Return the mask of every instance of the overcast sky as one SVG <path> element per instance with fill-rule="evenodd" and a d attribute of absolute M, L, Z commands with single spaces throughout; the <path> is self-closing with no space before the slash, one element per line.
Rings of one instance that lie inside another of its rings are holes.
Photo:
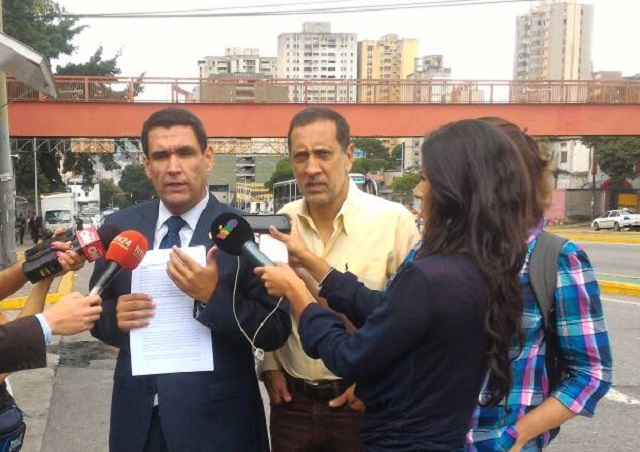
<path fill-rule="evenodd" d="M 207 55 L 223 55 L 225 47 L 258 47 L 263 56 L 277 56 L 277 37 L 280 33 L 301 31 L 304 21 L 331 21 L 333 32 L 357 32 L 357 39 L 379 39 L 383 34 L 396 33 L 402 37 L 419 39 L 419 55 L 444 54 L 445 66 L 452 67 L 452 78 L 461 79 L 496 80 L 511 79 L 516 16 L 527 11 L 538 2 L 526 1 L 495 5 L 462 6 L 344 14 L 291 15 L 276 17 L 161 19 L 83 19 L 78 23 L 89 26 L 76 39 L 77 52 L 51 64 L 86 61 L 101 44 L 108 59 L 121 49 L 122 53 L 119 63 L 123 76 L 135 76 L 145 72 L 148 76 L 165 77 L 198 77 L 197 61 Z M 595 5 L 595 16 L 592 57 L 594 70 L 620 70 L 626 76 L 640 73 L 640 25 L 640 0 L 593 0 L 582 2 Z M 102 13 L 156 11 L 271 4 L 297 4 L 305 7 L 390 4 L 405 4 L 418 0 L 345 0 L 342 4 L 332 0 L 320 4 L 318 0 L 241 0 L 121 0 L 95 1 L 79 0 L 55 0 L 70 13 Z"/>

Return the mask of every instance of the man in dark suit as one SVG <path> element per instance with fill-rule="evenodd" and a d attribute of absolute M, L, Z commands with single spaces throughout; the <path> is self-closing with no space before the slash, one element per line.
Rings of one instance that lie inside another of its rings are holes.
<path fill-rule="evenodd" d="M 194 299 L 194 317 L 211 330 L 214 364 L 214 371 L 140 376 L 132 377 L 129 330 L 146 326 L 155 306 L 147 294 L 131 294 L 131 272 L 122 270 L 103 294 L 103 315 L 92 331 L 94 336 L 120 349 L 115 372 L 111 415 L 110 450 L 114 452 L 245 451 L 267 451 L 269 447 L 264 413 L 255 373 L 253 348 L 238 327 L 238 323 L 251 339 L 264 321 L 254 345 L 267 351 L 280 347 L 288 337 L 291 327 L 287 310 L 266 294 L 247 259 L 234 257 L 211 248 L 210 225 L 217 216 L 230 209 L 210 195 L 207 188 L 207 176 L 213 165 L 213 151 L 208 145 L 203 125 L 194 115 L 185 110 L 171 108 L 155 112 L 144 124 L 141 137 L 146 171 L 160 199 L 114 213 L 106 220 L 120 228 L 137 230 L 147 238 L 151 248 L 173 248 L 167 270 L 168 275 L 184 293 Z M 208 250 L 206 267 L 200 266 L 179 250 L 180 246 L 204 245 Z M 104 263 L 96 263 L 91 286 L 104 269 Z"/>

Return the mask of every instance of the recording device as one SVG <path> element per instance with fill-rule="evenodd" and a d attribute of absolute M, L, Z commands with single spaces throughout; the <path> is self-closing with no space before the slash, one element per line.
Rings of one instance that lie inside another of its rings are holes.
<path fill-rule="evenodd" d="M 65 242 L 73 239 L 74 233 L 72 229 L 67 229 L 62 236 L 49 238 L 39 243 L 28 249 L 24 252 L 25 258 L 28 261 L 32 260 L 44 253 L 51 251 L 51 244 L 56 241 Z"/>
<path fill-rule="evenodd" d="M 260 234 L 269 232 L 269 227 L 272 225 L 276 227 L 280 232 L 289 233 L 291 229 L 291 222 L 288 216 L 279 214 L 275 215 L 242 215 L 248 222 L 254 233 Z"/>
<path fill-rule="evenodd" d="M 133 270 L 139 265 L 148 249 L 148 243 L 145 237 L 137 231 L 131 230 L 127 230 L 116 236 L 111 243 L 106 253 L 107 266 L 102 274 L 91 289 L 88 295 L 101 295 L 102 293 L 121 269 L 129 270 Z"/>
<path fill-rule="evenodd" d="M 105 247 L 106 249 L 120 230 L 115 226 L 110 224 L 105 224 L 97 231 L 93 227 L 79 231 L 75 235 L 72 241 L 72 250 L 78 253 L 82 253 L 89 262 L 93 262 L 105 255 Z M 43 279 L 62 271 L 62 265 L 58 262 L 58 258 L 55 250 L 49 249 L 31 257 L 32 259 L 24 262 L 22 268 L 24 274 L 31 283 L 35 283 Z"/>
<path fill-rule="evenodd" d="M 229 254 L 237 256 L 244 255 L 248 257 L 256 266 L 274 266 L 273 262 L 259 250 L 255 240 L 254 232 L 249 223 L 243 216 L 230 212 L 225 212 L 217 217 L 213 222 L 211 226 L 211 236 L 217 247 Z"/>

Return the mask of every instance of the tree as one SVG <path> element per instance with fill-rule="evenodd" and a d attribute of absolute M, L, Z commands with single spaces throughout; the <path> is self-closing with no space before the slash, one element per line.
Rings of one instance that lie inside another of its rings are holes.
<path fill-rule="evenodd" d="M 638 176 L 637 171 L 640 164 L 640 137 L 636 136 L 628 137 L 620 137 L 605 136 L 601 137 L 583 137 L 583 143 L 593 148 L 596 157 L 596 161 L 603 172 L 607 174 L 611 179 L 617 182 L 621 182 L 630 179 L 634 179 Z"/>
<path fill-rule="evenodd" d="M 29 152 L 21 152 L 18 159 L 14 160 L 14 170 L 16 177 L 16 192 L 21 195 L 34 199 L 35 191 L 34 174 L 33 151 Z M 43 171 L 39 162 L 37 163 L 38 185 L 38 194 L 49 193 L 51 189 L 51 185 L 50 182 Z"/>
<path fill-rule="evenodd" d="M 123 192 L 127 193 L 131 193 L 131 202 L 144 201 L 152 199 L 156 194 L 155 190 L 142 165 L 129 165 L 123 169 L 121 180 L 118 185 Z"/>
<path fill-rule="evenodd" d="M 61 19 L 60 15 L 67 11 L 52 0 L 2 0 L 4 29 L 5 33 L 17 39 L 50 59 L 55 59 L 61 55 L 71 55 L 76 48 L 72 45 L 73 38 L 83 30 L 85 26 L 76 26 L 76 19 L 67 18 Z"/>
<path fill-rule="evenodd" d="M 354 159 L 352 169 L 351 171 L 354 173 L 366 174 L 373 171 L 383 171 L 386 167 L 387 162 L 383 159 L 363 158 Z"/>
<path fill-rule="evenodd" d="M 396 178 L 392 181 L 392 190 L 395 196 L 399 198 L 401 203 L 407 205 L 411 204 L 413 197 L 413 190 L 418 183 L 419 183 L 421 179 L 420 174 L 408 173 L 403 176 Z"/>
<path fill-rule="evenodd" d="M 381 140 L 374 138 L 357 138 L 352 140 L 355 148 L 363 150 L 366 158 L 380 159 L 385 160 L 389 158 L 389 153 L 383 142 Z"/>
<path fill-rule="evenodd" d="M 294 177 L 293 169 L 289 157 L 280 160 L 277 164 L 274 172 L 269 180 L 264 183 L 265 187 L 272 191 L 273 185 L 277 182 L 293 179 Z"/>
<path fill-rule="evenodd" d="M 123 192 L 121 188 L 117 185 L 110 179 L 101 179 L 98 181 L 100 189 L 100 207 L 102 211 L 110 207 L 114 207 L 113 202 L 121 200 L 117 198 L 122 198 Z"/>

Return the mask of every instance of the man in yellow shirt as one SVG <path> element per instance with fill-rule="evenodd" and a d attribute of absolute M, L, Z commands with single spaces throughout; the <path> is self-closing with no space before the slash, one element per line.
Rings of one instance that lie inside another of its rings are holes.
<path fill-rule="evenodd" d="M 362 192 L 350 181 L 349 174 L 353 160 L 353 146 L 350 142 L 349 125 L 341 115 L 331 109 L 312 107 L 298 113 L 291 121 L 288 135 L 289 153 L 298 187 L 304 198 L 285 205 L 280 212 L 297 219 L 301 236 L 312 250 L 336 268 L 352 272 L 369 288 L 381 290 L 419 238 L 413 217 L 404 206 Z M 273 452 L 291 452 L 298 451 L 349 452 L 362 450 L 357 435 L 364 407 L 342 380 L 330 372 L 321 361 L 309 358 L 302 349 L 295 322 L 286 345 L 265 357 L 262 375 L 271 400 L 270 430 Z"/>

